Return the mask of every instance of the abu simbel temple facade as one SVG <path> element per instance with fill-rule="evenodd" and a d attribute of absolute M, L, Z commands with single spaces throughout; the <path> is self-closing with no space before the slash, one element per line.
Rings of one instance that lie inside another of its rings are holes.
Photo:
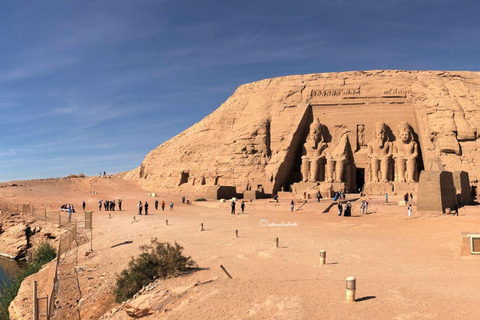
<path fill-rule="evenodd" d="M 361 191 L 368 194 L 417 192 L 423 171 L 438 176 L 445 171 L 452 172 L 454 181 L 456 172 L 462 172 L 463 183 L 475 185 L 480 173 L 479 141 L 477 135 L 480 122 L 480 73 L 471 72 L 375 70 L 371 71 L 313 74 L 268 79 L 240 86 L 230 98 L 210 115 L 149 153 L 140 166 L 126 175 L 127 179 L 136 180 L 147 189 L 180 192 L 213 193 L 220 196 L 223 191 L 241 194 L 248 198 L 287 192 L 306 198 L 320 192 L 323 197 L 329 197 L 332 191 L 348 189 L 351 193 Z"/>

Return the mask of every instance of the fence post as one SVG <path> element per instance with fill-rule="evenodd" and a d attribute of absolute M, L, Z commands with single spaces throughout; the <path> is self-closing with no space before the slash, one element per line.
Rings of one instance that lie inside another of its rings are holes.
<path fill-rule="evenodd" d="M 37 320 L 39 319 L 38 310 L 38 305 L 37 288 L 37 281 L 33 281 L 33 320 Z"/>

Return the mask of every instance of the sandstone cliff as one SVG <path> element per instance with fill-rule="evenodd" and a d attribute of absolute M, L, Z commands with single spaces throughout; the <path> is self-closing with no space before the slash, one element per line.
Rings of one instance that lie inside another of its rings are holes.
<path fill-rule="evenodd" d="M 412 126 L 422 154 L 419 169 L 436 170 L 440 169 L 469 171 L 471 181 L 476 181 L 480 173 L 477 132 L 480 125 L 480 72 L 374 70 L 366 71 L 301 75 L 268 79 L 240 86 L 231 97 L 210 115 L 149 153 L 138 168 L 126 174 L 125 178 L 139 183 L 143 187 L 153 191 L 160 190 L 204 192 L 208 186 L 221 185 L 232 185 L 237 187 L 237 191 L 254 190 L 261 186 L 269 193 L 276 192 L 298 180 L 299 164 L 302 146 L 313 118 L 317 116 L 330 132 L 335 132 L 334 127 L 341 125 L 348 127 L 350 143 L 353 149 L 357 148 L 357 126 L 364 125 L 367 141 L 373 133 L 373 121 L 384 121 L 393 133 L 399 121 L 408 121 Z"/>

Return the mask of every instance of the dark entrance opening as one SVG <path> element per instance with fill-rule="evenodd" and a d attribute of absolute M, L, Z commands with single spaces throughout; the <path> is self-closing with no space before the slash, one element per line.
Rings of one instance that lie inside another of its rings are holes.
<path fill-rule="evenodd" d="M 355 192 L 359 192 L 363 191 L 364 186 L 365 182 L 365 169 L 363 168 L 356 168 L 356 188 Z"/>

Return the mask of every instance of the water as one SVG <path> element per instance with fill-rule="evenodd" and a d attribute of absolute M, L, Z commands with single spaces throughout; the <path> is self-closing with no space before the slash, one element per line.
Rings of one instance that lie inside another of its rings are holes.
<path fill-rule="evenodd" d="M 9 282 L 21 271 L 24 264 L 25 263 L 20 263 L 13 260 L 8 259 L 1 257 L 0 258 L 0 283 L 1 285 L 4 281 Z"/>

